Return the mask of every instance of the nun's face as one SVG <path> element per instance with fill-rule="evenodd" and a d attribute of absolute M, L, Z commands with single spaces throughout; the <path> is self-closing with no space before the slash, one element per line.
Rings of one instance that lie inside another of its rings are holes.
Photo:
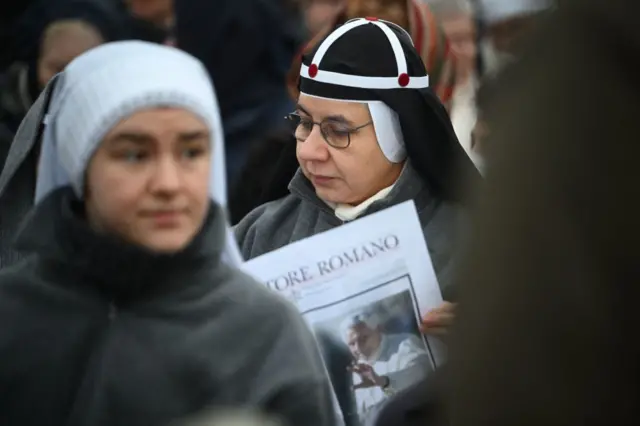
<path fill-rule="evenodd" d="M 185 110 L 168 108 L 141 111 L 120 122 L 107 135 L 91 160 L 87 172 L 87 210 L 91 223 L 99 229 L 114 233 L 128 241 L 158 252 L 172 252 L 180 250 L 190 243 L 203 224 L 208 210 L 209 202 L 208 190 L 211 158 L 210 135 L 208 128 L 198 117 Z"/>
<path fill-rule="evenodd" d="M 361 103 L 321 99 L 301 94 L 299 98 L 297 112 L 304 119 L 319 123 L 324 121 L 332 123 L 343 134 L 349 133 L 350 143 L 347 148 L 335 148 L 329 145 L 321 133 L 320 126 L 315 125 L 306 139 L 297 143 L 297 157 L 303 172 L 313 185 L 318 196 L 327 202 L 356 205 L 369 198 L 395 182 L 402 169 L 402 164 L 392 163 L 386 158 L 379 147 L 373 125 L 365 125 L 372 120 L 368 107 Z M 352 130 L 360 126 L 360 130 Z"/>

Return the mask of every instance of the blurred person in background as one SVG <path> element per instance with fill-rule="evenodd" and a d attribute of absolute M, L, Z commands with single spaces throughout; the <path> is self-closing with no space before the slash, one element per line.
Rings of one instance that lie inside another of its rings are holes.
<path fill-rule="evenodd" d="M 132 15 L 152 23 L 162 28 L 172 28 L 174 21 L 174 17 L 173 0 L 124 0 Z"/>
<path fill-rule="evenodd" d="M 488 167 L 481 207 L 473 225 L 468 256 L 460 263 L 458 316 L 449 340 L 449 413 L 451 426 L 553 425 L 564 426 L 638 425 L 640 400 L 640 358 L 638 302 L 640 298 L 640 237 L 638 192 L 640 147 L 638 143 L 640 107 L 637 67 L 640 50 L 639 2 L 623 0 L 564 0 L 553 13 L 541 18 L 518 62 L 505 69 L 485 111 L 491 134 L 487 137 Z"/>
<path fill-rule="evenodd" d="M 117 0 L 122 2 L 125 10 L 129 15 L 128 19 L 132 30 L 132 38 L 173 45 L 175 44 L 174 32 L 175 18 L 173 0 Z"/>
<path fill-rule="evenodd" d="M 104 0 L 38 0 L 25 14 L 21 19 L 21 32 L 14 41 L 15 45 L 19 45 L 19 51 L 11 66 L 0 80 L 0 122 L 9 127 L 10 131 L 15 132 L 22 119 L 50 78 L 61 70 L 74 58 L 93 47 L 108 41 L 119 40 L 126 36 L 124 25 L 122 18 L 117 9 Z"/>
<path fill-rule="evenodd" d="M 42 140 L 35 206 L 20 229 L 16 244 L 29 255 L 23 262 L 0 271 L 0 322 L 13 325 L 0 330 L 0 411 L 4 423 L 23 426 L 72 424 L 99 426 L 129 425 L 159 426 L 209 408 L 251 408 L 278 417 L 292 425 L 335 426 L 330 387 L 314 337 L 295 307 L 237 269 L 242 260 L 223 211 L 226 199 L 224 139 L 214 88 L 202 63 L 179 49 L 143 42 L 131 41 L 104 44 L 76 58 L 51 82 L 29 112 L 16 138 L 30 151 Z"/>
<path fill-rule="evenodd" d="M 483 56 L 484 72 L 490 74 L 496 74 L 506 65 L 512 62 L 516 56 L 516 49 L 522 36 L 530 31 L 534 24 L 537 16 L 551 7 L 554 0 L 478 0 L 479 6 L 479 13 L 485 27 L 484 39 L 481 44 L 481 52 Z"/>
<path fill-rule="evenodd" d="M 475 14 L 471 0 L 426 0 L 448 38 L 457 61 L 456 72 L 456 83 L 450 113 L 453 125 L 460 142 L 476 165 L 481 166 L 481 157 L 474 148 L 472 142 L 472 136 L 477 117 L 476 93 L 478 89 L 479 81 L 476 68 L 478 52 L 477 33 Z"/>
<path fill-rule="evenodd" d="M 412 1 L 401 0 L 364 2 L 351 0 L 343 1 L 339 15 L 307 44 L 304 51 L 309 52 L 333 29 L 352 18 L 373 15 L 382 19 L 395 20 L 408 23 L 406 29 L 412 35 L 416 48 L 427 68 L 430 84 L 435 93 L 446 106 L 450 102 L 455 84 L 455 59 L 448 47 L 446 37 L 427 5 L 418 0 Z M 230 207 L 233 224 L 237 222 L 259 205 L 284 197 L 289 194 L 288 185 L 299 166 L 295 153 L 295 140 L 289 131 L 285 128 L 257 139 L 252 145 L 245 168 L 241 172 L 240 184 L 231 192 Z M 297 99 L 299 94 L 298 88 L 301 58 L 300 54 L 290 67 L 288 78 L 288 87 L 291 98 Z"/>
<path fill-rule="evenodd" d="M 281 126 L 283 116 L 292 110 L 294 104 L 287 94 L 286 77 L 293 60 L 306 38 L 301 11 L 295 0 L 237 0 L 226 2 L 222 8 L 219 3 L 199 0 L 174 0 L 176 22 L 175 33 L 177 46 L 202 60 L 217 85 L 227 147 L 229 184 L 233 188 L 246 161 L 250 144 Z"/>
<path fill-rule="evenodd" d="M 22 60 L 14 62 L 0 82 L 0 176 L 5 177 L 0 186 L 0 269 L 10 266 L 21 258 L 20 254 L 12 248 L 13 239 L 23 217 L 32 206 L 36 182 L 36 169 L 39 147 L 24 155 L 27 151 L 23 140 L 13 138 L 20 123 L 34 101 L 50 79 L 76 57 L 86 51 L 107 41 L 120 39 L 125 35 L 121 15 L 99 0 L 59 0 L 55 2 L 45 0 L 32 6 L 24 18 L 25 31 L 15 41 L 20 43 Z"/>
<path fill-rule="evenodd" d="M 321 33 L 326 33 L 329 29 L 336 21 L 338 16 L 342 14 L 345 6 L 345 0 L 302 0 L 302 5 L 304 12 L 305 22 L 311 38 Z"/>

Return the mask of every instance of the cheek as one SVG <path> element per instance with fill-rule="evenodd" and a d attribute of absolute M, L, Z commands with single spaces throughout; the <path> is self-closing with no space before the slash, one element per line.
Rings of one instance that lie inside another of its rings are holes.
<path fill-rule="evenodd" d="M 383 165 L 388 163 L 378 145 L 373 129 L 366 137 L 356 139 L 352 143 L 352 151 L 340 158 L 340 170 L 354 182 L 366 182 L 371 180 L 371 176 L 374 176 L 382 170 L 384 170 Z"/>
<path fill-rule="evenodd" d="M 139 204 L 144 194 L 145 180 L 142 176 L 138 176 L 127 173 L 122 170 L 111 170 L 108 168 L 104 168 L 101 172 L 88 175 L 86 189 L 90 204 L 94 206 L 96 213 L 100 215 L 102 220 L 110 223 L 129 222 L 135 214 Z"/>
<path fill-rule="evenodd" d="M 203 166 L 189 174 L 185 180 L 186 186 L 190 200 L 193 209 L 198 211 L 198 215 L 203 215 L 206 211 L 209 204 L 209 197 L 210 189 L 209 185 L 210 171 L 209 166 Z"/>

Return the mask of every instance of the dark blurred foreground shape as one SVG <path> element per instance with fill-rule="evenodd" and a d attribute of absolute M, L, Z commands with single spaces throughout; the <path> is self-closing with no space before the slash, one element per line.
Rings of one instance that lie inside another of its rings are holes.
<path fill-rule="evenodd" d="M 637 199 L 640 194 L 640 142 L 640 82 L 637 75 L 640 56 L 640 2 L 629 0 L 566 0 L 541 26 L 522 60 L 505 71 L 486 116 L 491 128 L 487 189 L 482 195 L 483 210 L 477 219 L 473 242 L 460 279 L 459 321 L 451 337 L 450 356 L 451 386 L 449 413 L 452 426 L 593 426 L 638 424 L 640 400 L 640 361 L 638 301 L 640 297 L 640 204 Z"/>

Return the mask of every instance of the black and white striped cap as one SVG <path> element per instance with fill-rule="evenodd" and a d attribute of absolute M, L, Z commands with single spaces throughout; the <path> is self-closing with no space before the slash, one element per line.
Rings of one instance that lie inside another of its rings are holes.
<path fill-rule="evenodd" d="M 349 99 L 358 100 L 370 100 L 371 96 L 366 94 L 370 90 L 389 90 L 424 89 L 429 87 L 429 78 L 422 62 L 414 49 L 406 49 L 413 46 L 410 35 L 399 26 L 390 22 L 373 18 L 358 18 L 347 22 L 327 36 L 312 53 L 304 57 L 300 72 L 302 92 L 330 98 L 342 98 L 346 93 L 353 94 Z M 331 96 L 341 92 L 343 96 Z"/>

